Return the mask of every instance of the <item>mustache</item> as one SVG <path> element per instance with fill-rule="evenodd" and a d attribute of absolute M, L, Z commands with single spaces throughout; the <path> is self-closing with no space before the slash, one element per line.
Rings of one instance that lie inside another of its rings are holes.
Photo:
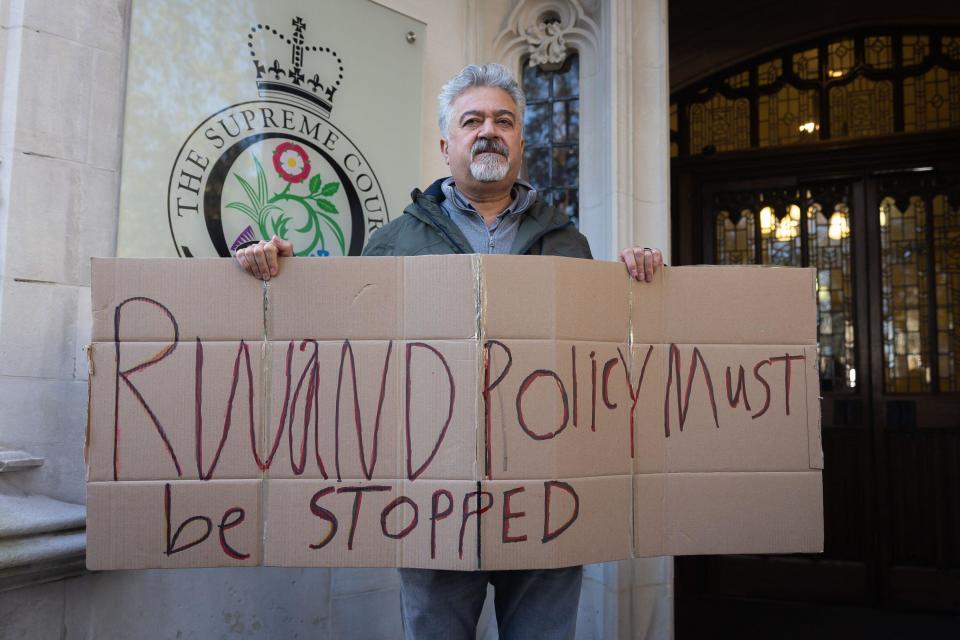
<path fill-rule="evenodd" d="M 497 139 L 479 138 L 471 147 L 471 158 L 475 158 L 478 154 L 492 152 L 497 153 L 507 158 L 509 157 L 509 150 L 507 146 Z"/>

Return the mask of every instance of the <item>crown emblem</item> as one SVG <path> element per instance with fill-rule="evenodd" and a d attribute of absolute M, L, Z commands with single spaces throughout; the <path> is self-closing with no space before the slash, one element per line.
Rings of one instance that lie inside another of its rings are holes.
<path fill-rule="evenodd" d="M 289 36 L 266 24 L 252 26 L 248 35 L 248 45 L 256 73 L 258 91 L 261 97 L 284 97 L 307 109 L 319 109 L 325 117 L 330 115 L 334 95 L 343 79 L 342 59 L 328 47 L 305 45 L 304 33 L 307 24 L 298 16 L 292 20 L 293 32 Z M 255 42 L 255 35 L 263 33 L 262 43 Z M 263 47 L 258 52 L 257 46 Z M 285 46 L 290 48 L 284 51 Z"/>

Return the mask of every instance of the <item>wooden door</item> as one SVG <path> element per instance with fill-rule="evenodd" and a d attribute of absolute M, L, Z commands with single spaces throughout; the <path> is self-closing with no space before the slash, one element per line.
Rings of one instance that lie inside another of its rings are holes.
<path fill-rule="evenodd" d="M 960 612 L 960 174 L 943 167 L 920 167 L 913 171 L 876 173 L 867 183 L 868 208 L 872 212 L 868 235 L 870 297 L 876 301 L 871 319 L 871 359 L 879 364 L 871 369 L 873 441 L 878 463 L 872 479 L 878 496 L 876 519 L 880 602 L 902 607 Z"/>
<path fill-rule="evenodd" d="M 825 552 L 817 555 L 765 556 L 711 556 L 677 559 L 677 597 L 754 598 L 949 612 L 960 612 L 960 196 L 956 170 L 947 162 L 889 169 L 876 165 L 859 169 L 840 162 L 832 173 L 800 156 L 780 166 L 796 169 L 791 175 L 771 175 L 770 164 L 759 160 L 751 173 L 746 159 L 725 170 L 679 172 L 677 183 L 686 191 L 675 198 L 681 210 L 675 231 L 697 247 L 679 241 L 674 253 L 708 263 L 813 266 L 818 272 L 820 363 L 823 415 Z M 729 178 L 732 174 L 761 176 L 748 181 Z M 684 231 L 684 218 L 693 225 Z"/>

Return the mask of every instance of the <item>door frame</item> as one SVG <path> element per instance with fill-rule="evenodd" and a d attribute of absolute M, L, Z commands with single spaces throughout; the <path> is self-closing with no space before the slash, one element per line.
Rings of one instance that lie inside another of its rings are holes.
<path fill-rule="evenodd" d="M 857 394 L 863 402 L 865 465 L 862 480 L 866 503 L 866 526 L 873 530 L 863 541 L 866 568 L 861 598 L 856 596 L 855 584 L 830 583 L 841 576 L 827 567 L 832 563 L 809 563 L 811 583 L 823 585 L 819 596 L 784 587 L 760 589 L 755 593 L 730 594 L 745 597 L 771 597 L 790 600 L 814 600 L 888 607 L 913 607 L 892 591 L 889 528 L 891 514 L 881 493 L 888 482 L 886 463 L 886 450 L 882 360 L 879 346 L 880 265 L 878 225 L 868 223 L 868 212 L 875 209 L 873 182 L 875 172 L 904 170 L 919 166 L 932 166 L 956 173 L 960 168 L 960 128 L 917 134 L 898 134 L 870 139 L 836 141 L 672 159 L 671 164 L 672 210 L 672 254 L 674 264 L 701 264 L 712 258 L 714 228 L 704 223 L 712 192 L 719 185 L 752 188 L 783 181 L 808 182 L 844 178 L 858 181 L 859 187 L 854 190 L 852 229 L 862 230 L 864 240 L 851 245 L 854 275 L 864 274 L 867 278 L 854 282 L 854 318 L 858 339 L 855 349 L 860 385 Z M 710 557 L 677 561 L 677 595 L 695 597 L 709 593 L 708 565 Z M 798 566 L 774 561 L 767 564 L 774 580 L 797 576 Z M 730 569 L 737 570 L 736 558 L 730 560 Z"/>

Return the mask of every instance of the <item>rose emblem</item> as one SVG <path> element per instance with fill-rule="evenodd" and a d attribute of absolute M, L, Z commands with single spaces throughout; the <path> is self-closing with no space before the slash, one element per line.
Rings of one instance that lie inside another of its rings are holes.
<path fill-rule="evenodd" d="M 275 149 L 273 155 L 273 164 L 280 177 L 289 183 L 298 184 L 309 176 L 311 168 L 308 156 L 301 146 L 291 142 L 284 142 Z"/>

